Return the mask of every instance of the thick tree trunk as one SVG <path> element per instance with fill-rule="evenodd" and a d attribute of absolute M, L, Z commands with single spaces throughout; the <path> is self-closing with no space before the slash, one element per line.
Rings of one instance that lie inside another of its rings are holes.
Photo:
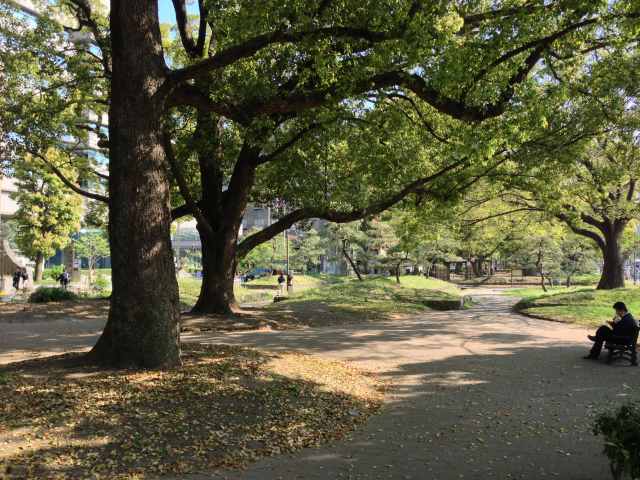
<path fill-rule="evenodd" d="M 238 308 L 234 293 L 234 282 L 237 264 L 236 251 L 237 233 L 220 234 L 216 238 L 210 239 L 201 231 L 202 255 L 202 266 L 203 276 L 200 294 L 196 303 L 191 313 L 210 314 L 231 314 Z"/>
<path fill-rule="evenodd" d="M 601 248 L 603 255 L 603 270 L 597 289 L 605 290 L 619 288 L 624 288 L 625 284 L 624 279 L 624 262 L 620 246 L 620 236 L 621 232 L 607 232 L 605 243 Z"/>
<path fill-rule="evenodd" d="M 43 254 L 39 252 L 36 256 L 35 262 L 34 279 L 35 282 L 40 282 L 43 280 L 43 276 L 45 259 Z"/>
<path fill-rule="evenodd" d="M 113 291 L 108 321 L 102 335 L 89 355 L 92 360 L 109 365 L 153 368 L 174 366 L 180 364 L 178 290 L 170 238 L 170 186 L 166 160 L 161 141 L 163 108 L 162 87 L 165 80 L 165 69 L 158 21 L 157 2 L 149 0 L 112 0 L 110 14 L 112 49 L 112 89 L 109 116 L 110 143 L 109 188 L 110 197 L 109 234 L 111 249 Z"/>
<path fill-rule="evenodd" d="M 224 197 L 222 191 L 223 185 L 221 169 L 222 154 L 219 143 L 216 139 L 222 134 L 222 124 L 216 118 L 206 114 L 199 114 L 197 139 L 200 170 L 203 185 L 201 219 L 198 223 L 198 229 L 202 246 L 202 264 L 203 280 L 200 293 L 192 312 L 202 314 L 229 314 L 234 312 L 238 307 L 233 290 L 237 264 L 237 247 L 238 235 L 242 220 L 255 179 L 255 170 L 259 151 L 246 142 L 242 149 Z M 215 134 L 214 141 L 209 138 L 202 138 L 207 132 Z M 205 221 L 209 228 L 201 223 Z"/>

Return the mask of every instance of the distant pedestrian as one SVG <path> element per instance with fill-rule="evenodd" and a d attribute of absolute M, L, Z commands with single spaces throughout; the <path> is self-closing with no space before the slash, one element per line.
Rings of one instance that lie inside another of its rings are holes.
<path fill-rule="evenodd" d="M 287 275 L 287 292 L 288 294 L 292 293 L 293 289 L 293 276 L 291 272 L 288 272 Z"/>
<path fill-rule="evenodd" d="M 19 268 L 17 268 L 12 277 L 12 283 L 13 287 L 17 292 L 20 288 L 20 282 L 22 278 L 22 270 Z"/>
<path fill-rule="evenodd" d="M 284 295 L 284 291 L 285 285 L 286 280 L 282 272 L 280 272 L 277 281 L 278 281 L 279 291 L 279 295 L 282 296 Z"/>
<path fill-rule="evenodd" d="M 70 276 L 66 269 L 63 269 L 62 273 L 58 276 L 58 280 L 60 284 L 61 288 L 65 289 L 66 290 L 67 289 L 70 282 Z"/>

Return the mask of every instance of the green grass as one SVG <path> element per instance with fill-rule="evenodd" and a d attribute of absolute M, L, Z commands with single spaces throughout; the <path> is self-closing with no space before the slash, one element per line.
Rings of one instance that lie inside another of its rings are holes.
<path fill-rule="evenodd" d="M 394 278 L 376 277 L 359 281 L 352 277 L 335 277 L 333 283 L 317 288 L 312 288 L 300 293 L 294 293 L 286 303 L 291 304 L 310 303 L 320 304 L 334 311 L 349 312 L 372 312 L 385 314 L 402 313 L 413 313 L 426 310 L 448 302 L 459 302 L 461 298 L 460 291 L 455 285 L 438 280 L 415 276 L 401 277 L 401 284 L 397 284 Z"/>
<path fill-rule="evenodd" d="M 585 290 L 592 290 L 593 287 L 576 286 L 568 288 L 559 286 L 551 287 L 553 288 L 547 287 L 548 291 L 544 293 L 543 289 L 538 286 L 533 287 L 513 288 L 504 290 L 504 294 L 509 296 L 523 298 L 534 298 L 556 295 L 562 293 L 568 293 Z"/>
<path fill-rule="evenodd" d="M 612 305 L 617 301 L 625 302 L 632 313 L 640 314 L 640 288 L 629 288 L 610 290 L 597 290 L 593 288 L 578 288 L 567 292 L 566 289 L 559 293 L 560 288 L 542 295 L 538 289 L 538 294 L 529 295 L 518 303 L 515 308 L 521 312 L 549 319 L 592 326 L 597 326 L 612 318 L 613 314 Z"/>
<path fill-rule="evenodd" d="M 284 304 L 299 307 L 303 305 L 321 305 L 321 309 L 328 309 L 346 314 L 357 312 L 372 312 L 380 314 L 409 313 L 427 310 L 431 308 L 451 307 L 448 302 L 458 303 L 462 296 L 461 291 L 456 285 L 443 281 L 417 276 L 402 276 L 400 285 L 396 284 L 394 277 L 380 277 L 368 278 L 361 282 L 354 277 L 326 275 L 295 275 L 294 280 L 294 291 Z M 278 292 L 277 275 L 260 278 L 243 285 L 236 284 L 235 289 L 236 298 L 240 304 L 269 303 Z M 181 301 L 185 307 L 194 305 L 199 295 L 201 280 L 189 277 L 179 278 L 180 295 Z M 277 303 L 273 308 L 279 308 Z"/>
<path fill-rule="evenodd" d="M 243 285 L 235 284 L 235 293 L 237 301 L 241 304 L 252 304 L 271 301 L 276 294 L 278 289 L 277 276 L 269 276 L 256 279 Z M 192 306 L 196 303 L 201 287 L 201 279 L 190 277 L 180 277 L 178 281 L 180 290 L 180 299 L 183 304 L 188 307 Z M 294 276 L 294 289 L 298 290 L 302 290 L 310 288 L 317 288 L 322 285 L 333 281 L 329 276 L 323 275 L 312 276 L 304 275 Z"/>

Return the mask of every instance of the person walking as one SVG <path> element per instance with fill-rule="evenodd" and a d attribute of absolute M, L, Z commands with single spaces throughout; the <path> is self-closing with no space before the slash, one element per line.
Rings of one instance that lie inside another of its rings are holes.
<path fill-rule="evenodd" d="M 293 276 L 291 272 L 288 272 L 287 275 L 287 293 L 290 294 L 293 292 Z"/>
<path fill-rule="evenodd" d="M 614 341 L 627 342 L 634 334 L 638 324 L 623 302 L 617 302 L 612 306 L 616 314 L 612 321 L 607 322 L 609 325 L 604 325 L 598 328 L 595 335 L 588 335 L 589 340 L 594 342 L 590 352 L 585 358 L 591 360 L 598 359 L 604 343 L 608 341 Z"/>
<path fill-rule="evenodd" d="M 284 296 L 285 281 L 286 281 L 282 271 L 281 270 L 277 279 L 278 284 L 279 288 L 279 296 Z"/>
<path fill-rule="evenodd" d="M 13 287 L 17 292 L 20 288 L 20 282 L 22 278 L 22 272 L 21 268 L 18 267 L 14 273 L 12 277 L 12 283 Z"/>
<path fill-rule="evenodd" d="M 60 284 L 61 288 L 65 289 L 65 291 L 68 287 L 70 281 L 70 277 L 68 272 L 64 268 L 62 272 L 59 276 L 58 280 Z"/>

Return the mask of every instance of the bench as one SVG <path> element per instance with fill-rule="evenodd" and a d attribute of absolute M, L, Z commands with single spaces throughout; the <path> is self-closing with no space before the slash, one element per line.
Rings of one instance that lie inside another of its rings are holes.
<path fill-rule="evenodd" d="M 625 338 L 621 337 L 607 341 L 605 344 L 604 348 L 608 350 L 607 363 L 611 364 L 614 360 L 621 359 L 629 360 L 632 366 L 638 366 L 637 359 L 637 354 L 636 347 L 640 329 L 636 326 L 634 334 L 630 337 Z"/>

